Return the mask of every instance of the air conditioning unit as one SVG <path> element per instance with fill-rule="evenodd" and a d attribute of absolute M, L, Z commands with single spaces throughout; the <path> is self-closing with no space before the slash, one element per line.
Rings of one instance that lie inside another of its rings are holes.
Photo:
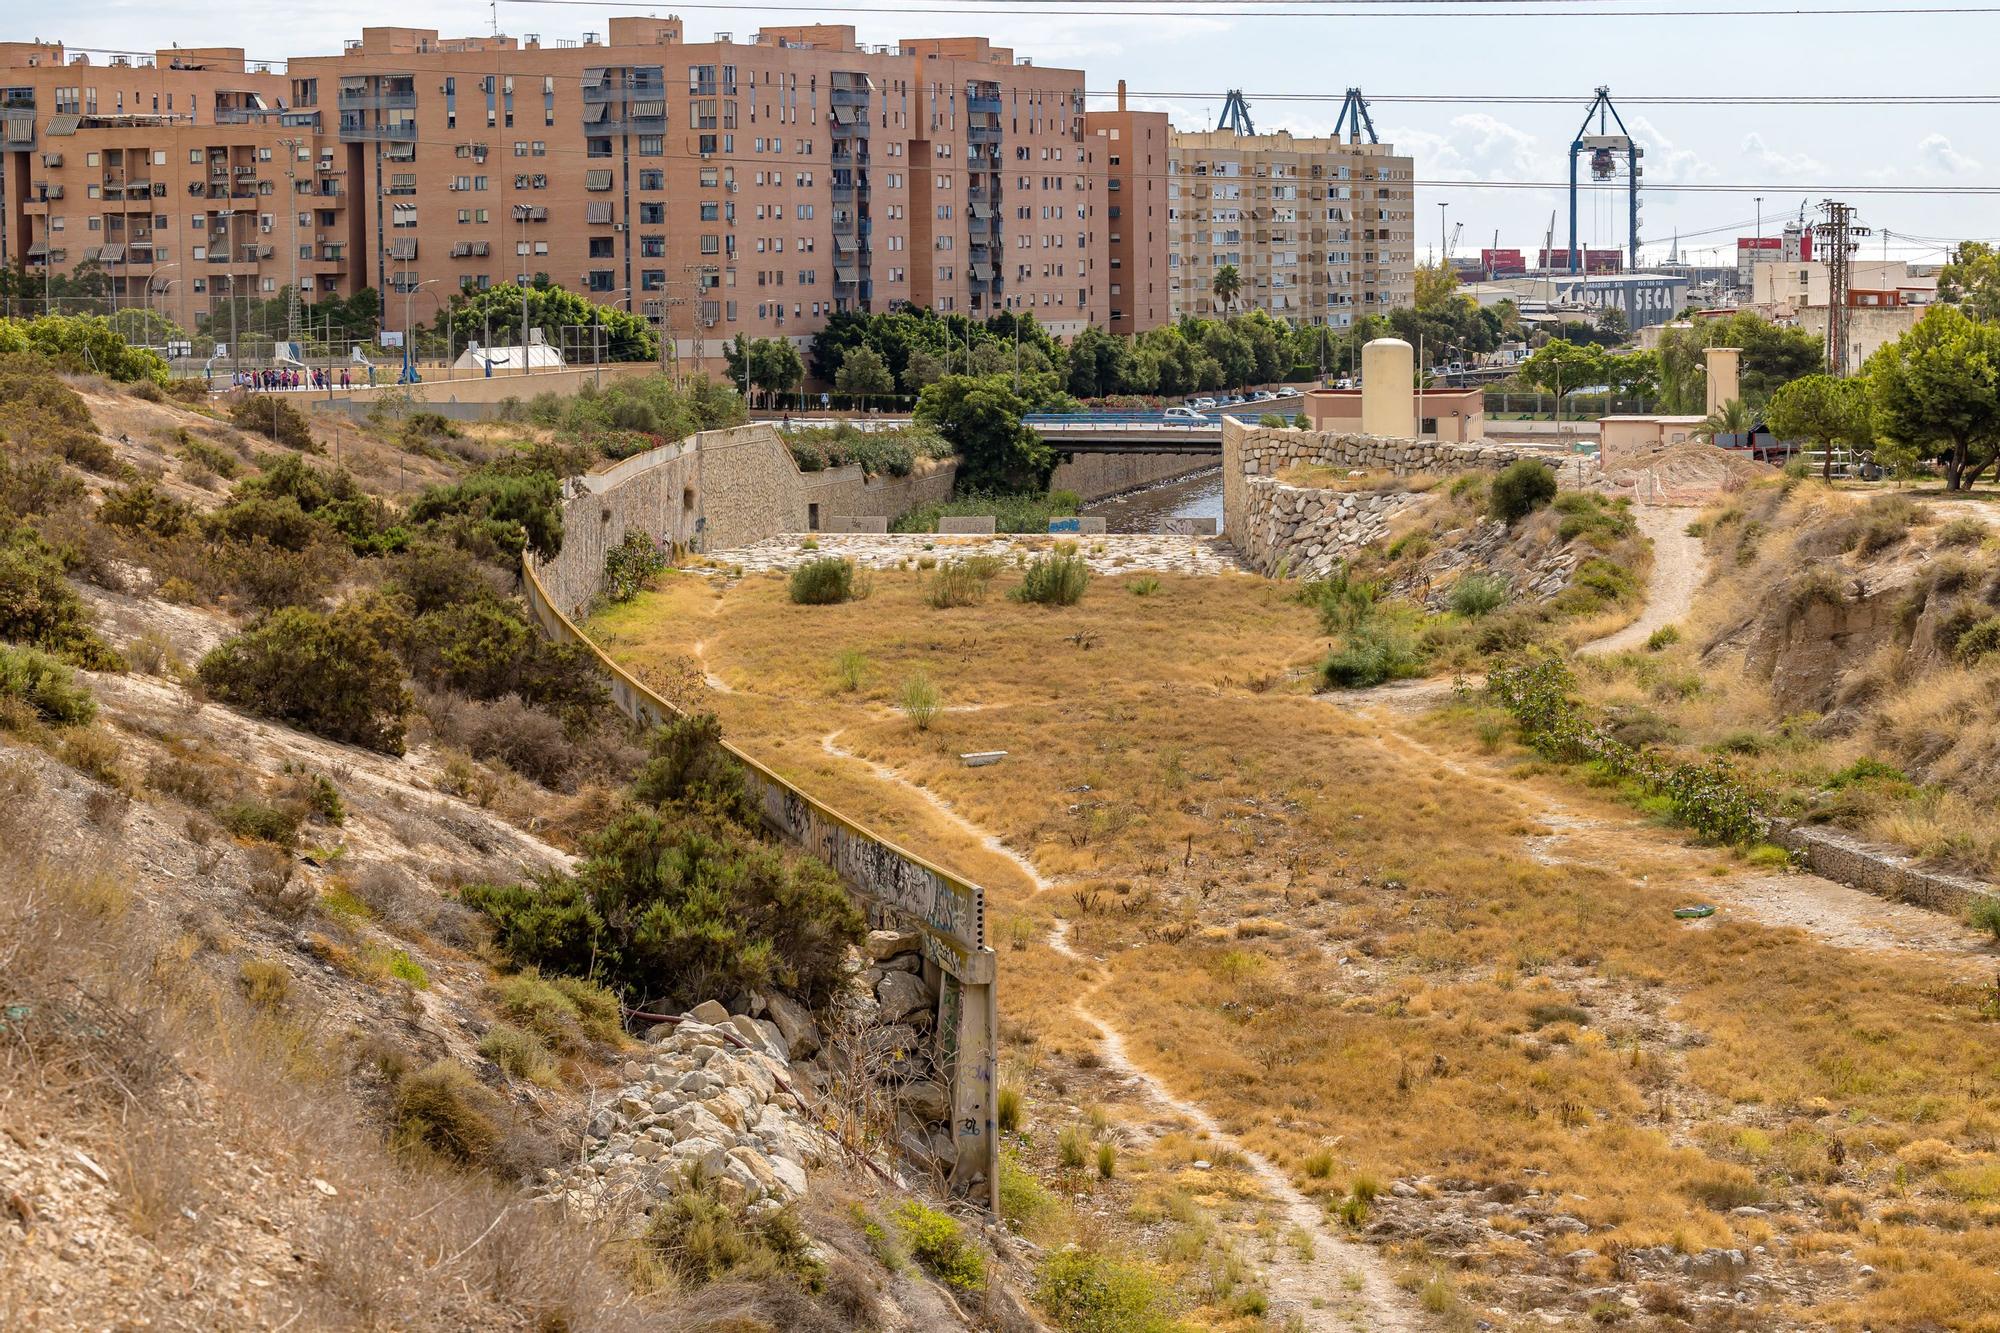
<path fill-rule="evenodd" d="M 625 232 L 627 228 L 625 223 L 619 222 L 621 223 L 614 223 L 614 232 L 619 233 Z"/>

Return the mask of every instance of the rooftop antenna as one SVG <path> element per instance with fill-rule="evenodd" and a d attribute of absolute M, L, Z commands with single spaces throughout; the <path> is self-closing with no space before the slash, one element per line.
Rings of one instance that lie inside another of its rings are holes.
<path fill-rule="evenodd" d="M 1334 138 L 1339 139 L 1345 130 L 1348 144 L 1360 143 L 1360 135 L 1365 131 L 1369 144 L 1379 144 L 1379 138 L 1368 110 L 1368 104 L 1359 88 L 1351 87 L 1346 90 L 1346 96 L 1333 132 Z"/>
<path fill-rule="evenodd" d="M 1241 89 L 1227 90 L 1224 106 L 1216 127 L 1218 131 L 1227 129 L 1239 135 L 1254 136 L 1255 132 L 1248 105 Z"/>

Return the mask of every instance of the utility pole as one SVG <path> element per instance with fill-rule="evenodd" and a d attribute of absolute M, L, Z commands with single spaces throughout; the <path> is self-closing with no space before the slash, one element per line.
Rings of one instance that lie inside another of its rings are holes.
<path fill-rule="evenodd" d="M 296 162 L 304 141 L 298 138 L 282 138 L 276 142 L 286 153 L 285 175 L 288 183 L 288 195 L 292 226 L 291 284 L 287 310 L 287 338 L 296 345 L 299 341 L 300 312 L 298 218 L 296 183 Z"/>
<path fill-rule="evenodd" d="M 1815 224 L 1813 230 L 1825 248 L 1829 276 L 1828 313 L 1826 348 L 1828 373 L 1842 378 L 1850 372 L 1849 349 L 1846 335 L 1850 319 L 1848 311 L 1852 257 L 1858 246 L 1858 239 L 1872 234 L 1872 230 L 1854 224 L 1852 207 L 1844 202 L 1824 200 L 1821 207 L 1826 216 L 1825 221 Z"/>

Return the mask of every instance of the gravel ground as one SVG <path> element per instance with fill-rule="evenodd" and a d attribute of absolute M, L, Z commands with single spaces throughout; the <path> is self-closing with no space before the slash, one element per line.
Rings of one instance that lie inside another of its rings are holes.
<path fill-rule="evenodd" d="M 1112 534 L 1064 538 L 1046 535 L 942 536 L 931 534 L 819 534 L 788 534 L 736 549 L 710 553 L 695 570 L 715 573 L 785 571 L 812 559 L 833 556 L 847 558 L 865 568 L 890 569 L 928 557 L 938 562 L 975 555 L 994 555 L 1007 560 L 1053 549 L 1058 541 L 1072 541 L 1096 574 L 1163 572 L 1202 575 L 1241 572 L 1245 568 L 1232 546 L 1220 538 L 1135 534 Z"/>

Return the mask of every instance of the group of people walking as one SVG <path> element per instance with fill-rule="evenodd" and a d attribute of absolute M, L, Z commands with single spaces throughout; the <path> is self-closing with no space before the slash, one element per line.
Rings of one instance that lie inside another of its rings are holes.
<path fill-rule="evenodd" d="M 232 387 L 255 391 L 282 391 L 306 389 L 327 390 L 335 387 L 335 377 L 331 371 L 317 368 L 309 369 L 274 368 L 258 370 L 238 371 L 232 376 Z M 337 379 L 338 387 L 344 390 L 354 386 L 349 368 L 341 367 Z M 373 365 L 367 368 L 367 384 L 372 386 L 376 380 Z"/>

